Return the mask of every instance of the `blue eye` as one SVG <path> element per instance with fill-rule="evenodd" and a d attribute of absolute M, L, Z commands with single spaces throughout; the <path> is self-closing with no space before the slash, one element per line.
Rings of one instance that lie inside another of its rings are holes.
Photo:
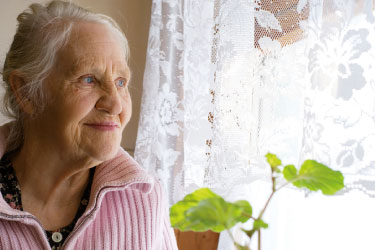
<path fill-rule="evenodd" d="M 119 79 L 118 81 L 117 79 L 117 85 L 120 87 L 125 87 L 126 83 L 127 82 L 123 79 Z"/>
<path fill-rule="evenodd" d="M 94 77 L 90 76 L 87 76 L 83 78 L 83 81 L 86 83 L 90 84 L 94 83 L 95 80 Z"/>

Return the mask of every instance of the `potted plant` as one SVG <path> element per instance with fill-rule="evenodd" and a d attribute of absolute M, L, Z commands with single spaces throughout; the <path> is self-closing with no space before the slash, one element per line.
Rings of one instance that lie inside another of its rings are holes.
<path fill-rule="evenodd" d="M 234 244 L 238 250 L 250 250 L 250 246 L 242 245 L 235 241 L 230 229 L 238 223 L 244 223 L 253 220 L 252 227 L 250 230 L 242 229 L 247 236 L 251 240 L 257 232 L 258 238 L 258 250 L 261 250 L 261 230 L 268 228 L 268 224 L 263 221 L 263 216 L 271 200 L 278 191 L 288 185 L 293 185 L 298 188 L 306 188 L 311 191 L 320 191 L 325 195 L 333 195 L 344 187 L 344 178 L 341 172 L 332 170 L 332 169 L 314 160 L 305 160 L 298 170 L 294 165 L 287 165 L 283 166 L 280 159 L 274 154 L 269 153 L 265 156 L 270 166 L 271 172 L 272 190 L 263 208 L 257 216 L 252 213 L 252 207 L 248 201 L 244 200 L 240 200 L 232 203 L 226 201 L 219 195 L 213 192 L 208 188 L 201 188 L 185 196 L 184 199 L 173 205 L 170 210 L 170 218 L 172 226 L 182 231 L 197 231 L 199 232 L 211 230 L 215 232 L 220 232 L 227 230 Z"/>

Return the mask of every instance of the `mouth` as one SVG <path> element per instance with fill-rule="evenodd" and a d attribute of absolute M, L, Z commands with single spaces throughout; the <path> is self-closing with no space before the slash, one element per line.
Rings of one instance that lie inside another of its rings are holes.
<path fill-rule="evenodd" d="M 113 122 L 96 122 L 94 123 L 85 123 L 84 125 L 88 126 L 94 129 L 102 131 L 113 131 L 120 128 L 120 127 L 117 123 Z"/>

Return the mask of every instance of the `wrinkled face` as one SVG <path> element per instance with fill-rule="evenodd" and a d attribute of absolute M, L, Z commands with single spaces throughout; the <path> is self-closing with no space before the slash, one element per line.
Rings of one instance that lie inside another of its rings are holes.
<path fill-rule="evenodd" d="M 37 119 L 47 126 L 42 125 L 46 136 L 50 137 L 57 146 L 59 150 L 68 157 L 90 157 L 98 161 L 104 161 L 113 157 L 119 149 L 123 130 L 131 116 L 131 100 L 128 89 L 128 84 L 130 76 L 130 72 L 125 59 L 125 53 L 119 35 L 115 33 L 104 24 L 90 23 L 79 23 L 74 26 L 69 42 L 59 53 L 55 67 L 45 82 L 45 89 L 48 101 L 45 109 Z"/>

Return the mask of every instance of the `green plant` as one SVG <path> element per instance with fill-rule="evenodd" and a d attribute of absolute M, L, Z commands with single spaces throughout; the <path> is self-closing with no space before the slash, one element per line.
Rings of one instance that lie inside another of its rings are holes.
<path fill-rule="evenodd" d="M 170 210 L 170 217 L 172 226 L 182 231 L 198 231 L 200 232 L 210 230 L 217 232 L 227 230 L 232 239 L 235 246 L 240 250 L 250 250 L 250 246 L 244 246 L 237 243 L 229 230 L 238 223 L 244 223 L 249 220 L 253 220 L 253 227 L 249 230 L 242 229 L 250 239 L 257 233 L 258 237 L 258 249 L 261 249 L 261 230 L 268 228 L 268 224 L 263 221 L 263 216 L 274 194 L 287 185 L 291 184 L 299 188 L 306 188 L 312 191 L 316 191 L 320 190 L 324 195 L 333 195 L 344 187 L 344 178 L 341 172 L 335 171 L 324 165 L 314 160 L 306 160 L 298 170 L 294 165 L 290 165 L 282 166 L 281 160 L 274 154 L 269 153 L 265 156 L 271 168 L 272 191 L 269 196 L 266 203 L 258 216 L 254 216 L 252 212 L 252 207 L 248 201 L 240 200 L 233 203 L 225 201 L 222 197 L 214 193 L 208 188 L 202 188 L 185 196 L 184 199 L 173 205 Z M 285 178 L 286 182 L 280 184 L 281 178 Z"/>

